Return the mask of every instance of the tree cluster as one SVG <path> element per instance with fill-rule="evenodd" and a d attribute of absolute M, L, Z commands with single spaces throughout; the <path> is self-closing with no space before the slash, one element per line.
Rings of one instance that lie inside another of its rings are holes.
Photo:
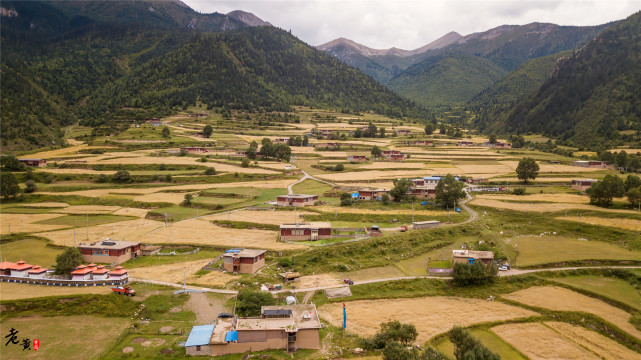
<path fill-rule="evenodd" d="M 238 301 L 236 309 L 238 315 L 243 316 L 259 316 L 261 313 L 261 307 L 269 305 L 275 305 L 275 300 L 271 294 L 261 292 L 257 292 L 249 290 L 241 290 L 238 295 Z"/>
<path fill-rule="evenodd" d="M 274 145 L 269 138 L 263 138 L 262 143 L 262 147 L 261 145 L 260 152 L 262 157 L 269 157 L 278 159 L 282 161 L 289 161 L 291 154 L 291 148 L 286 144 L 279 143 Z"/>
<path fill-rule="evenodd" d="M 464 190 L 464 183 L 455 179 L 451 174 L 447 174 L 445 177 L 440 179 L 436 187 L 436 192 L 435 196 L 436 202 L 440 204 L 444 207 L 454 206 L 458 200 L 463 199 L 467 196 Z"/>
<path fill-rule="evenodd" d="M 454 264 L 452 275 L 454 284 L 461 286 L 478 285 L 493 281 L 498 272 L 498 267 L 494 264 L 491 263 L 486 266 L 482 261 L 478 260 L 473 263 L 475 264 L 463 263 L 458 263 Z"/>

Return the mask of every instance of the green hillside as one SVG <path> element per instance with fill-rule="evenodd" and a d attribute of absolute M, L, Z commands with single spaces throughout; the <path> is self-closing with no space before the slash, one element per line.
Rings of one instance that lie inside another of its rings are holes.
<path fill-rule="evenodd" d="M 517 69 L 510 73 L 501 80 L 483 91 L 474 98 L 471 102 L 472 105 L 485 107 L 490 106 L 509 104 L 526 96 L 536 91 L 552 74 L 553 70 L 560 59 L 571 56 L 573 51 L 569 50 L 551 55 L 533 59 L 522 65 Z"/>
<path fill-rule="evenodd" d="M 476 56 L 464 55 L 452 55 L 448 56 L 437 56 L 429 58 L 424 61 L 409 68 L 401 74 L 390 81 L 388 85 L 391 89 L 425 106 L 464 104 L 484 89 L 490 86 L 503 77 L 508 72 L 488 60 Z"/>
<path fill-rule="evenodd" d="M 641 61 L 641 13 L 636 13 L 625 20 L 605 30 L 596 38 L 569 59 L 560 63 L 558 69 L 552 77 L 547 80 L 537 92 L 515 105 L 505 116 L 504 129 L 511 132 L 540 132 L 579 144 L 595 148 L 606 146 L 608 141 L 617 141 L 620 137 L 620 131 L 641 129 L 641 73 L 639 65 Z"/>

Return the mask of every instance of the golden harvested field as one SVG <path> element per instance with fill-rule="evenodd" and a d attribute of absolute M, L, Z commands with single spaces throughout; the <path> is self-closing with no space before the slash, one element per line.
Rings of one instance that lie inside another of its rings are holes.
<path fill-rule="evenodd" d="M 539 171 L 540 174 L 547 173 L 568 173 L 589 172 L 602 171 L 602 169 L 592 168 L 587 168 L 575 166 L 538 162 L 540 170 Z M 503 164 L 509 167 L 514 171 L 518 165 L 518 161 L 499 161 Z"/>
<path fill-rule="evenodd" d="M 412 215 L 412 209 L 386 210 L 354 209 L 350 208 L 340 207 L 331 207 L 323 206 L 318 208 L 318 210 L 331 213 L 333 212 L 344 213 L 367 214 L 392 215 Z M 418 209 L 418 205 L 417 208 L 414 212 L 415 215 L 448 215 L 447 211 L 443 210 L 442 211 L 422 210 Z"/>
<path fill-rule="evenodd" d="M 361 336 L 373 336 L 379 329 L 380 323 L 392 320 L 397 320 L 403 323 L 411 323 L 415 325 L 419 333 L 416 343 L 422 344 L 430 338 L 451 329 L 453 325 L 467 326 L 472 324 L 529 317 L 537 314 L 533 312 L 498 302 L 493 302 L 477 299 L 435 296 L 422 298 L 381 300 L 363 300 L 347 302 L 348 330 Z M 321 317 L 325 319 L 335 326 L 342 326 L 342 303 L 334 303 L 321 306 L 318 310 Z"/>
<path fill-rule="evenodd" d="M 19 206 L 24 207 L 39 207 L 43 208 L 48 207 L 54 208 L 61 207 L 65 207 L 70 206 L 66 203 L 60 202 L 40 202 L 42 203 L 22 204 Z"/>
<path fill-rule="evenodd" d="M 319 287 L 326 286 L 339 285 L 343 284 L 343 279 L 330 274 L 322 274 L 318 275 L 313 275 L 303 276 L 295 283 L 296 287 L 301 289 Z"/>
<path fill-rule="evenodd" d="M 2 321 L 0 327 L 3 335 L 8 334 L 10 329 L 14 328 L 19 331 L 17 335 L 20 343 L 16 345 L 2 346 L 2 359 L 59 359 L 80 360 L 97 358 L 106 351 L 131 322 L 129 318 L 100 317 L 85 315 L 78 315 L 76 316 L 60 316 L 48 317 L 34 316 L 13 318 Z M 39 339 L 40 345 L 39 350 L 23 350 L 21 343 L 23 338 Z"/>
<path fill-rule="evenodd" d="M 600 358 L 559 334 L 553 330 L 540 323 L 526 323 L 522 324 L 509 324 L 496 326 L 490 329 L 500 337 L 532 360 L 574 360 L 578 359 L 585 360 L 598 360 Z"/>
<path fill-rule="evenodd" d="M 519 211 L 532 212 L 556 212 L 568 210 L 575 210 L 579 209 L 615 213 L 633 213 L 633 210 L 613 209 L 608 209 L 596 206 L 586 204 L 568 203 L 535 203 L 507 202 L 485 198 L 478 197 L 469 203 L 480 206 Z"/>
<path fill-rule="evenodd" d="M 65 287 L 23 284 L 0 282 L 0 300 L 4 301 L 48 296 L 70 295 L 83 294 L 107 294 L 111 293 L 110 286 Z"/>
<path fill-rule="evenodd" d="M 572 180 L 577 178 L 576 176 L 572 177 L 548 177 L 542 176 L 544 177 L 537 177 L 535 181 L 537 183 L 566 183 L 568 186 Z M 516 175 L 510 176 L 505 176 L 508 174 L 503 174 L 503 176 L 490 179 L 493 181 L 510 182 L 510 184 L 517 183 L 522 184 L 522 181 L 517 178 Z"/>
<path fill-rule="evenodd" d="M 215 168 L 218 172 L 234 172 L 260 174 L 277 174 L 277 172 L 270 170 L 250 167 L 246 168 L 239 166 L 214 162 L 210 162 L 202 163 L 198 162 L 199 158 L 193 157 L 186 157 L 170 156 L 164 157 L 142 156 L 137 156 L 133 157 L 128 157 L 108 159 L 97 161 L 89 161 L 89 163 L 96 164 L 134 164 L 138 165 L 147 164 L 199 165 L 211 167 Z"/>
<path fill-rule="evenodd" d="M 116 171 L 100 171 L 88 169 L 64 168 L 41 168 L 37 170 L 39 171 L 57 174 L 81 174 L 98 175 L 102 174 L 109 175 L 116 173 Z"/>
<path fill-rule="evenodd" d="M 524 290 L 520 290 L 510 294 L 502 295 L 502 297 L 528 305 L 545 308 L 558 311 L 580 311 L 593 314 L 613 324 L 636 338 L 641 339 L 641 331 L 637 330 L 629 321 L 631 317 L 629 313 L 601 301 L 578 293 L 564 288 L 553 286 L 536 286 Z"/>
<path fill-rule="evenodd" d="M 371 182 L 373 183 L 365 182 L 351 182 L 347 183 L 343 182 L 334 182 L 335 185 L 344 187 L 348 187 L 356 189 L 364 188 L 377 189 L 393 189 L 393 181 L 382 181 L 380 182 Z"/>
<path fill-rule="evenodd" d="M 149 211 L 149 209 L 131 208 L 121 208 L 112 213 L 113 215 L 128 216 L 133 216 L 143 218 L 145 218 L 147 214 Z"/>
<path fill-rule="evenodd" d="M 117 206 L 90 205 L 75 205 L 73 206 L 69 206 L 61 210 L 54 211 L 58 213 L 73 214 L 103 214 L 112 213 L 121 208 Z"/>
<path fill-rule="evenodd" d="M 61 225 L 35 224 L 36 222 L 64 216 L 63 214 L 14 214 L 0 213 L 0 234 L 8 234 L 10 229 L 10 233 L 25 232 L 31 232 L 46 231 L 64 228 L 67 226 Z"/>
<path fill-rule="evenodd" d="M 635 360 L 640 358 L 641 354 L 633 351 L 615 341 L 608 338 L 598 333 L 579 326 L 575 326 L 567 323 L 559 322 L 546 322 L 545 325 L 551 328 L 563 336 L 578 344 L 580 344 L 589 350 L 598 354 L 607 359 Z"/>
<path fill-rule="evenodd" d="M 294 211 L 261 211 L 239 210 L 237 211 L 233 211 L 229 213 L 220 213 L 201 218 L 208 221 L 215 220 L 223 220 L 252 222 L 254 223 L 280 225 L 287 223 L 295 223 Z M 311 215 L 316 213 L 301 211 L 296 211 L 297 218 L 299 223 L 306 221 L 301 217 L 304 215 Z"/>
<path fill-rule="evenodd" d="M 483 177 L 487 177 L 487 175 L 494 175 L 508 173 L 512 172 L 514 170 L 507 166 L 498 164 L 492 165 L 454 165 L 461 171 L 455 172 L 459 175 L 468 174 L 487 174 Z"/>
<path fill-rule="evenodd" d="M 426 168 L 424 170 L 400 170 L 380 171 L 376 170 L 353 172 L 345 172 L 329 174 L 316 175 L 320 178 L 331 181 L 363 181 L 381 179 L 394 179 L 403 177 L 406 178 L 415 178 L 430 175 L 433 173 L 438 173 L 442 172 L 442 169 L 437 170 Z M 389 162 L 389 167 L 393 167 L 400 163 Z"/>
<path fill-rule="evenodd" d="M 584 195 L 556 193 L 554 194 L 538 194 L 518 195 L 500 194 L 502 195 L 486 194 L 476 195 L 476 199 L 506 200 L 524 202 L 530 201 L 563 203 L 582 204 L 589 204 L 589 197 Z"/>
<path fill-rule="evenodd" d="M 641 231 L 641 221 L 632 219 L 622 218 L 607 218 L 593 217 L 585 216 L 580 218 L 580 222 L 582 223 L 612 227 L 629 230 Z M 579 222 L 579 220 L 575 217 L 557 217 L 556 219 L 575 222 Z"/>
<path fill-rule="evenodd" d="M 425 163 L 407 162 L 394 163 L 386 162 L 376 162 L 359 167 L 359 169 L 373 169 L 371 170 L 380 169 L 399 168 L 414 169 L 422 169 L 426 167 Z"/>
<path fill-rule="evenodd" d="M 212 271 L 205 275 L 199 276 L 193 275 L 199 270 L 210 262 L 212 259 L 206 259 L 186 262 L 135 268 L 127 270 L 131 278 L 140 279 L 153 280 L 174 283 L 183 283 L 183 271 L 186 273 L 186 283 L 196 283 L 203 285 L 217 287 L 224 287 L 230 281 L 240 278 L 240 276 L 234 276 L 218 271 Z"/>
<path fill-rule="evenodd" d="M 97 197 L 112 194 L 137 194 L 142 195 L 171 190 L 200 190 L 235 187 L 244 187 L 259 188 L 263 189 L 268 188 L 285 188 L 290 184 L 296 181 L 294 178 L 289 180 L 277 180 L 246 182 L 241 182 L 214 184 L 197 184 L 155 187 L 141 188 L 128 188 L 106 189 L 97 189 L 80 191 L 60 192 L 39 192 L 39 194 L 60 195 L 72 195 L 92 197 Z"/>
<path fill-rule="evenodd" d="M 75 229 L 76 237 L 76 244 L 99 241 L 109 237 L 114 239 L 128 241 L 140 241 L 143 234 L 145 234 L 157 228 L 163 227 L 164 223 L 146 219 L 134 219 L 111 224 L 104 224 L 89 227 L 89 239 L 87 242 L 86 228 L 79 228 Z M 73 246 L 73 242 L 74 238 L 72 229 L 61 230 L 39 233 L 37 235 L 50 239 L 54 244 L 68 246 Z M 155 242 L 153 238 L 145 239 L 146 242 Z"/>
<path fill-rule="evenodd" d="M 284 163 L 264 162 L 260 162 L 259 161 L 258 166 L 275 170 L 285 170 L 286 165 L 287 166 L 292 166 L 293 169 L 296 169 L 297 167 L 288 163 Z"/>
<path fill-rule="evenodd" d="M 179 204 L 184 201 L 184 198 L 187 193 L 160 192 L 152 193 L 133 197 L 133 200 L 143 202 L 166 202 L 175 204 Z"/>
<path fill-rule="evenodd" d="M 31 158 L 48 159 L 58 157 L 65 155 L 74 154 L 81 150 L 84 150 L 100 148 L 113 148 L 108 146 L 91 146 L 91 147 L 86 144 L 80 144 L 82 145 L 73 146 L 54 150 L 39 152 L 23 156 L 26 158 Z"/>
<path fill-rule="evenodd" d="M 172 224 L 170 233 L 170 227 L 161 227 L 156 231 L 135 237 L 139 241 L 150 243 L 210 245 L 216 246 L 235 247 L 244 247 L 275 250 L 283 250 L 304 248 L 304 245 L 300 245 L 289 243 L 277 242 L 277 231 L 235 229 L 217 226 L 210 222 L 202 219 L 189 219 Z"/>

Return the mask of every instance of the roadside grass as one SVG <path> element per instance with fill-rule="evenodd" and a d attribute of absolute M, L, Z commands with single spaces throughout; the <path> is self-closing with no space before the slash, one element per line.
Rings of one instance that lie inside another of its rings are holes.
<path fill-rule="evenodd" d="M 57 255 L 62 253 L 63 249 L 60 247 L 50 245 L 48 241 L 36 239 L 25 239 L 0 244 L 0 253 L 3 261 L 16 262 L 20 260 L 23 260 L 29 264 L 38 265 L 50 268 L 55 266 Z"/>
<path fill-rule="evenodd" d="M 122 333 L 131 322 L 128 318 L 99 318 L 87 315 L 76 315 L 74 316 L 55 316 L 51 317 L 33 316 L 8 319 L 0 323 L 0 330 L 4 336 L 12 328 L 18 331 L 17 335 L 20 343 L 15 345 L 11 344 L 2 347 L 2 359 L 84 359 L 97 358 L 109 347 L 110 343 Z M 31 342 L 35 339 L 39 339 L 40 347 L 35 352 L 32 343 L 30 349 L 25 351 L 21 343 L 24 338 Z M 100 341 L 95 337 L 99 333 Z"/>
<path fill-rule="evenodd" d="M 294 193 L 299 194 L 310 194 L 321 195 L 326 192 L 331 190 L 332 187 L 324 183 L 315 180 L 307 179 L 302 182 L 293 186 L 292 189 Z"/>
<path fill-rule="evenodd" d="M 37 224 L 58 225 L 73 227 L 80 227 L 87 226 L 92 226 L 119 222 L 136 219 L 136 217 L 128 216 L 123 216 L 107 214 L 94 215 L 93 213 L 88 215 L 68 215 L 36 222 Z"/>
<path fill-rule="evenodd" d="M 580 276 L 569 276 L 548 278 L 549 280 L 557 282 L 581 289 L 593 292 L 597 294 L 623 303 L 641 312 L 641 291 L 624 280 L 611 277 L 595 275 L 582 275 Z"/>
<path fill-rule="evenodd" d="M 194 254 L 182 255 L 178 251 L 176 255 L 168 255 L 160 256 L 156 255 L 150 256 L 142 256 L 129 260 L 124 264 L 128 269 L 152 266 L 171 264 L 191 261 L 205 259 L 212 259 L 220 255 L 223 252 L 206 249 L 201 249 L 200 251 Z"/>

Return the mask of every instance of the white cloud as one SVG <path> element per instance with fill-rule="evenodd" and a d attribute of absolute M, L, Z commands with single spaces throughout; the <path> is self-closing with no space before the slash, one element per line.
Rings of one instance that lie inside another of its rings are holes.
<path fill-rule="evenodd" d="M 268 0 L 261 1 L 251 0 L 226 1 L 204 0 L 183 0 L 194 9 L 206 13 L 214 12 L 225 13 L 235 10 L 251 12 L 274 25 L 287 30 L 311 45 L 318 45 L 339 37 L 345 37 L 372 48 L 383 48 L 396 47 L 406 49 L 413 49 L 424 45 L 451 31 L 455 31 L 463 35 L 486 30 L 505 24 L 521 25 L 533 22 L 547 22 L 562 25 L 596 25 L 625 18 L 641 9 L 639 0 L 528 0 L 524 1 L 492 0 L 481 1 L 441 0 Z"/>

